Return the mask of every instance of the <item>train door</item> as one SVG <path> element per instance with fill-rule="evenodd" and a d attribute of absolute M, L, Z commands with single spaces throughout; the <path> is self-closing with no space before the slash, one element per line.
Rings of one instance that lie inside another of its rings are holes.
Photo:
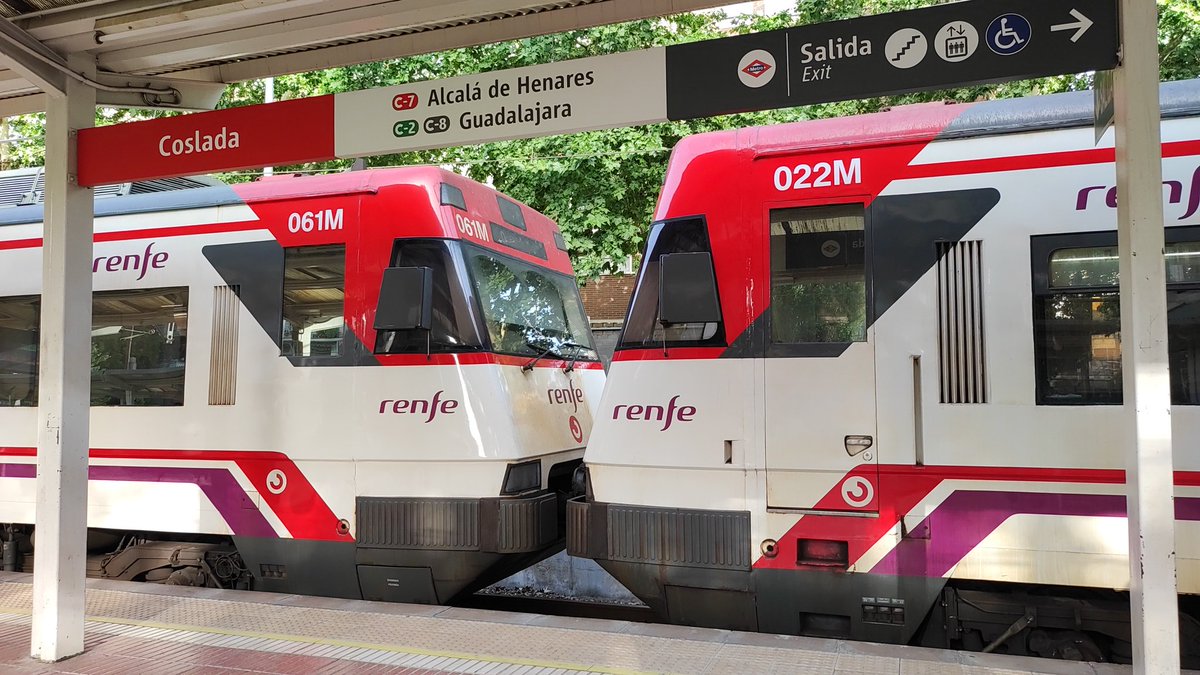
<path fill-rule="evenodd" d="M 770 264 L 770 302 L 766 311 L 765 430 L 768 508 L 809 509 L 825 512 L 868 513 L 877 511 L 875 347 L 869 327 L 870 288 L 867 219 L 863 203 L 819 204 L 791 203 L 768 204 L 765 214 Z"/>

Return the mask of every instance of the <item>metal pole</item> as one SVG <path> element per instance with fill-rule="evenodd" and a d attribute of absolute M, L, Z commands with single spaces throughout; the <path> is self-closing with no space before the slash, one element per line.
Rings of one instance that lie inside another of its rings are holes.
<path fill-rule="evenodd" d="M 1140 673 L 1179 672 L 1180 658 L 1174 527 L 1172 435 L 1165 276 L 1157 24 L 1157 4 L 1149 0 L 1119 0 L 1123 62 L 1114 73 L 1114 92 L 1120 269 L 1120 300 L 1124 403 L 1123 413 L 1128 421 L 1127 489 L 1134 670 Z"/>
<path fill-rule="evenodd" d="M 76 185 L 76 131 L 94 125 L 96 90 L 67 78 L 64 95 L 52 92 L 47 101 L 45 222 L 43 236 L 43 281 L 40 312 L 38 441 L 35 522 L 37 534 L 33 594 L 31 656 L 49 663 L 83 652 L 85 558 L 90 386 L 91 277 L 93 222 L 93 190 Z M 83 60 L 71 66 L 83 72 L 91 65 Z"/>
<path fill-rule="evenodd" d="M 273 103 L 275 99 L 274 77 L 267 77 L 264 81 L 264 103 Z M 269 176 L 273 175 L 273 167 L 269 166 L 263 168 L 263 176 Z"/>

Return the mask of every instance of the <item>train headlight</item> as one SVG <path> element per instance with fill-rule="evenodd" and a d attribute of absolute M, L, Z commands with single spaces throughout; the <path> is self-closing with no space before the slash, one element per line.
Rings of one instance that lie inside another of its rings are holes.
<path fill-rule="evenodd" d="M 523 493 L 528 491 L 540 489 L 542 475 L 540 459 L 527 462 L 508 465 L 503 484 L 502 495 L 510 495 Z"/>

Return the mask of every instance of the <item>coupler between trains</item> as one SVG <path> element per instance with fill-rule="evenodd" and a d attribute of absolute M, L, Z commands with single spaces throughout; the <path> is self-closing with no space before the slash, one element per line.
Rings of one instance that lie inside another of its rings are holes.
<path fill-rule="evenodd" d="M 685 625 L 1036 656 L 1061 659 L 1129 663 L 1132 656 L 1129 593 L 1119 591 L 850 572 L 836 560 L 798 560 L 796 569 L 755 568 L 751 559 L 750 512 L 651 507 L 598 502 L 579 497 L 568 503 L 567 553 L 594 560 L 666 621 Z M 1200 667 L 1200 623 L 1185 598 L 1180 615 L 1182 663 L 1185 668 Z"/>

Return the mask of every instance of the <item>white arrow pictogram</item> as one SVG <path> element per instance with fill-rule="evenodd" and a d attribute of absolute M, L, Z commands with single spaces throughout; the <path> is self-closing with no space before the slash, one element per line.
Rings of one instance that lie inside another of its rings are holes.
<path fill-rule="evenodd" d="M 1070 37 L 1072 43 L 1077 42 L 1088 29 L 1095 23 L 1076 9 L 1071 9 L 1070 13 L 1076 20 L 1076 22 L 1054 25 L 1049 29 L 1053 32 L 1068 30 L 1075 30 L 1076 32 Z"/>

